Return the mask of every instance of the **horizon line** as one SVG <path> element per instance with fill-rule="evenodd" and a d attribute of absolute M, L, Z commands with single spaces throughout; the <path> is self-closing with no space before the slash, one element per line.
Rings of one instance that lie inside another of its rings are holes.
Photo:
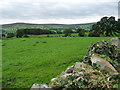
<path fill-rule="evenodd" d="M 66 25 L 79 24 L 87 24 L 91 23 L 95 23 L 97 22 L 92 22 L 80 23 L 73 23 L 69 24 L 65 23 L 35 23 L 23 22 L 15 22 L 11 23 L 7 23 L 1 24 L 0 25 L 13 24 L 39 24 L 37 25 L 42 24 L 40 25 L 45 24 L 59 24 Z"/>

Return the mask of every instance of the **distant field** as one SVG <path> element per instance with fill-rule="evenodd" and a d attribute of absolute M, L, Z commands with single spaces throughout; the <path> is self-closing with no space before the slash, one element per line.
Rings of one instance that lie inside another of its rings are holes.
<path fill-rule="evenodd" d="M 70 28 L 74 30 L 79 29 L 77 28 L 81 28 L 85 30 L 90 30 L 92 26 L 94 23 L 79 24 L 69 24 L 71 25 L 63 24 L 37 24 L 23 23 L 15 23 L 11 24 L 4 24 L 2 25 L 2 29 L 0 31 L 3 30 L 2 32 L 6 33 L 10 32 L 8 33 L 14 33 L 18 30 L 17 29 L 32 28 L 38 28 L 52 30 L 58 31 L 61 30 L 59 31 L 66 29 L 66 28 Z"/>
<path fill-rule="evenodd" d="M 37 38 L 43 37 L 47 37 L 47 36 L 51 37 L 60 36 L 64 36 L 66 34 L 49 34 L 47 35 L 31 35 L 31 38 L 34 38 L 39 37 Z M 71 33 L 71 35 L 69 36 L 74 37 L 79 37 L 78 34 L 79 33 Z M 86 32 L 85 35 L 86 37 L 88 34 L 88 32 Z"/>
<path fill-rule="evenodd" d="M 47 83 L 54 77 L 55 77 L 68 67 L 76 62 L 81 61 L 83 57 L 87 52 L 87 47 L 91 44 L 97 41 L 106 40 L 108 40 L 112 37 L 54 37 L 46 38 L 48 37 L 43 38 L 39 38 L 39 36 L 33 36 L 29 38 L 18 38 L 8 39 L 4 39 L 2 43 L 3 50 L 2 54 L 3 64 L 3 69 L 2 67 L 3 73 L 3 87 L 6 88 L 29 88 L 31 87 L 33 83 Z"/>

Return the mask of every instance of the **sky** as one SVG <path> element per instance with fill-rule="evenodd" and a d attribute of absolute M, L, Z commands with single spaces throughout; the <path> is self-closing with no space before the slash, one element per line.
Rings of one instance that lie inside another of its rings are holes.
<path fill-rule="evenodd" d="M 73 24 L 88 23 L 95 22 L 99 21 L 102 17 L 106 16 L 110 17 L 111 16 L 115 16 L 117 20 L 118 16 L 118 1 L 120 0 L 0 0 L 0 24 L 15 23 L 21 22 L 28 23 L 45 24 L 51 23 L 54 24 Z"/>

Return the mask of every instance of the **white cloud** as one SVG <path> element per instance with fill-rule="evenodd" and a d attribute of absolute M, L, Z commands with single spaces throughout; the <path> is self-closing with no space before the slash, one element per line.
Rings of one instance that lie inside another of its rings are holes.
<path fill-rule="evenodd" d="M 48 23 L 46 24 L 52 23 L 52 24 L 56 23 L 61 24 L 74 24 L 87 23 L 90 21 L 96 22 L 94 21 L 99 21 L 101 17 L 97 17 L 93 18 L 89 18 L 83 19 L 85 18 L 81 19 L 46 19 L 34 20 L 30 21 L 32 20 L 24 20 L 26 21 L 18 19 L 17 20 L 15 19 L 16 20 L 12 19 L 8 19 L 6 20 L 5 18 L 3 22 L 6 22 L 2 24 L 9 23 L 15 23 L 16 21 L 19 22 L 30 23 L 43 24 Z M 58 21 L 59 21 L 59 22 L 58 23 Z"/>
<path fill-rule="evenodd" d="M 2 0 L 2 1 L 0 0 L 0 7 L 2 10 L 2 16 L 0 19 L 0 23 L 20 22 L 43 23 L 78 23 L 93 22 L 98 21 L 101 17 L 106 16 L 116 16 L 117 18 L 117 3 L 119 0 L 83 0 Z"/>

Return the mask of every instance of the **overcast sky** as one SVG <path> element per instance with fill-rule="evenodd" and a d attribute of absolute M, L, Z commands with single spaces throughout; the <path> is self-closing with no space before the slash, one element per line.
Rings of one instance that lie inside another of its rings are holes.
<path fill-rule="evenodd" d="M 87 23 L 99 21 L 103 16 L 115 16 L 117 20 L 118 16 L 118 1 L 120 0 L 0 0 L 0 9 L 1 13 L 0 20 L 0 24 L 11 23 L 19 22 L 32 23 L 53 23 L 70 24 Z"/>

